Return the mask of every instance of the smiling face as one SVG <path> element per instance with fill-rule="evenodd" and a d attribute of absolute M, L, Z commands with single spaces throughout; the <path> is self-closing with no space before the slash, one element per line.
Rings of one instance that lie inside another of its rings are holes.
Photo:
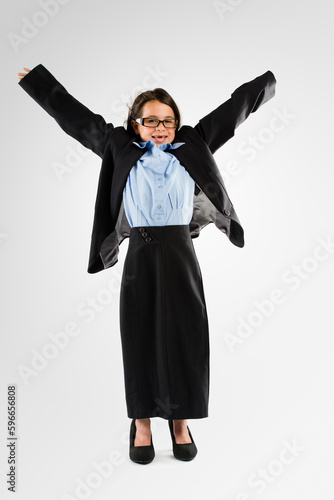
<path fill-rule="evenodd" d="M 136 134 L 140 135 L 141 141 L 146 142 L 151 139 L 157 146 L 166 143 L 170 143 L 174 140 L 176 129 L 171 128 L 167 128 L 161 123 L 156 127 L 152 128 L 144 126 L 132 120 L 132 125 Z M 169 106 L 156 100 L 146 102 L 142 108 L 140 118 L 157 118 L 160 120 L 164 120 L 168 118 L 174 119 L 175 117 L 173 109 Z"/>

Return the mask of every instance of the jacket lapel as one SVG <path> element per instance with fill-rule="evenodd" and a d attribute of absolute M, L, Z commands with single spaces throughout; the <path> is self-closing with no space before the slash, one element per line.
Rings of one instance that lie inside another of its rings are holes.
<path fill-rule="evenodd" d="M 186 142 L 182 147 L 175 149 L 169 151 L 179 160 L 181 165 L 187 170 L 196 183 L 211 201 L 219 211 L 223 211 L 224 207 L 223 200 L 221 196 L 222 192 L 225 190 L 222 178 L 221 178 L 219 170 L 215 163 L 210 162 L 201 151 L 192 147 Z M 219 188 L 223 186 L 223 190 Z"/>
<path fill-rule="evenodd" d="M 195 142 L 193 135 L 188 131 L 188 127 L 184 127 L 176 134 L 174 142 L 184 142 L 185 144 L 178 148 L 167 150 L 179 160 L 181 165 L 186 169 L 197 184 L 209 198 L 219 211 L 223 211 L 224 205 L 221 195 L 225 188 L 218 168 L 214 161 L 207 157 L 206 145 L 203 140 L 203 147 L 201 147 L 201 138 L 197 137 Z M 116 218 L 122 201 L 123 192 L 130 170 L 145 152 L 146 148 L 140 148 L 133 143 L 138 139 L 132 137 L 124 147 L 120 149 L 115 161 L 115 169 L 111 189 L 111 195 L 110 200 L 112 213 Z M 219 190 L 217 183 L 223 188 Z"/>
<path fill-rule="evenodd" d="M 118 211 L 122 201 L 123 191 L 125 187 L 129 173 L 131 169 L 145 152 L 146 150 L 139 147 L 132 143 L 136 141 L 135 137 L 131 139 L 124 148 L 121 149 L 116 158 L 115 163 L 115 167 L 111 189 L 111 196 L 110 200 L 112 213 L 116 216 L 118 215 Z"/>

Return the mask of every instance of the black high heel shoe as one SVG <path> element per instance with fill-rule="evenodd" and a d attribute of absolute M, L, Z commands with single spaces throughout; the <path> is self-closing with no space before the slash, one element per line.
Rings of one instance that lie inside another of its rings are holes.
<path fill-rule="evenodd" d="M 136 463 L 141 464 L 148 464 L 152 462 L 155 456 L 155 452 L 154 450 L 152 436 L 151 437 L 151 444 L 147 446 L 134 446 L 135 437 L 136 433 L 135 419 L 133 419 L 131 423 L 130 430 L 130 444 L 129 455 L 131 460 Z"/>
<path fill-rule="evenodd" d="M 187 461 L 194 459 L 197 454 L 197 448 L 190 431 L 189 427 L 187 427 L 190 437 L 192 442 L 184 444 L 177 444 L 175 440 L 173 425 L 173 419 L 168 421 L 173 444 L 173 451 L 174 457 L 178 459 L 178 460 Z"/>

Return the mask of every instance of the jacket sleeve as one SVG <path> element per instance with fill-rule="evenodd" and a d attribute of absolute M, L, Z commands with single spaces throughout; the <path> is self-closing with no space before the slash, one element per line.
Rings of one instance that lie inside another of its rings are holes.
<path fill-rule="evenodd" d="M 267 72 L 251 81 L 244 84 L 239 87 L 232 93 L 231 98 L 200 120 L 194 128 L 208 145 L 213 154 L 217 150 L 234 135 L 235 130 L 250 114 L 254 112 L 263 104 L 270 100 L 275 94 L 276 79 L 271 71 Z"/>
<path fill-rule="evenodd" d="M 111 131 L 114 127 L 111 123 L 107 124 L 102 116 L 91 111 L 72 96 L 67 91 L 42 64 L 39 64 L 20 80 L 19 84 L 49 115 L 53 117 L 60 126 L 66 133 L 97 154 L 102 158 L 105 145 L 108 137 Z"/>

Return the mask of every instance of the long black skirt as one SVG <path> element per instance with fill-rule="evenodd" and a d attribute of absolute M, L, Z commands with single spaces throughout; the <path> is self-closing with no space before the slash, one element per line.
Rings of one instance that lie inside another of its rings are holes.
<path fill-rule="evenodd" d="M 207 314 L 201 272 L 190 234 L 188 225 L 165 226 L 135 227 L 131 228 L 128 249 L 124 264 L 121 286 L 120 303 L 120 324 L 124 370 L 125 390 L 128 417 L 135 418 L 160 417 L 166 419 L 190 419 L 208 417 L 209 375 L 209 335 Z"/>

